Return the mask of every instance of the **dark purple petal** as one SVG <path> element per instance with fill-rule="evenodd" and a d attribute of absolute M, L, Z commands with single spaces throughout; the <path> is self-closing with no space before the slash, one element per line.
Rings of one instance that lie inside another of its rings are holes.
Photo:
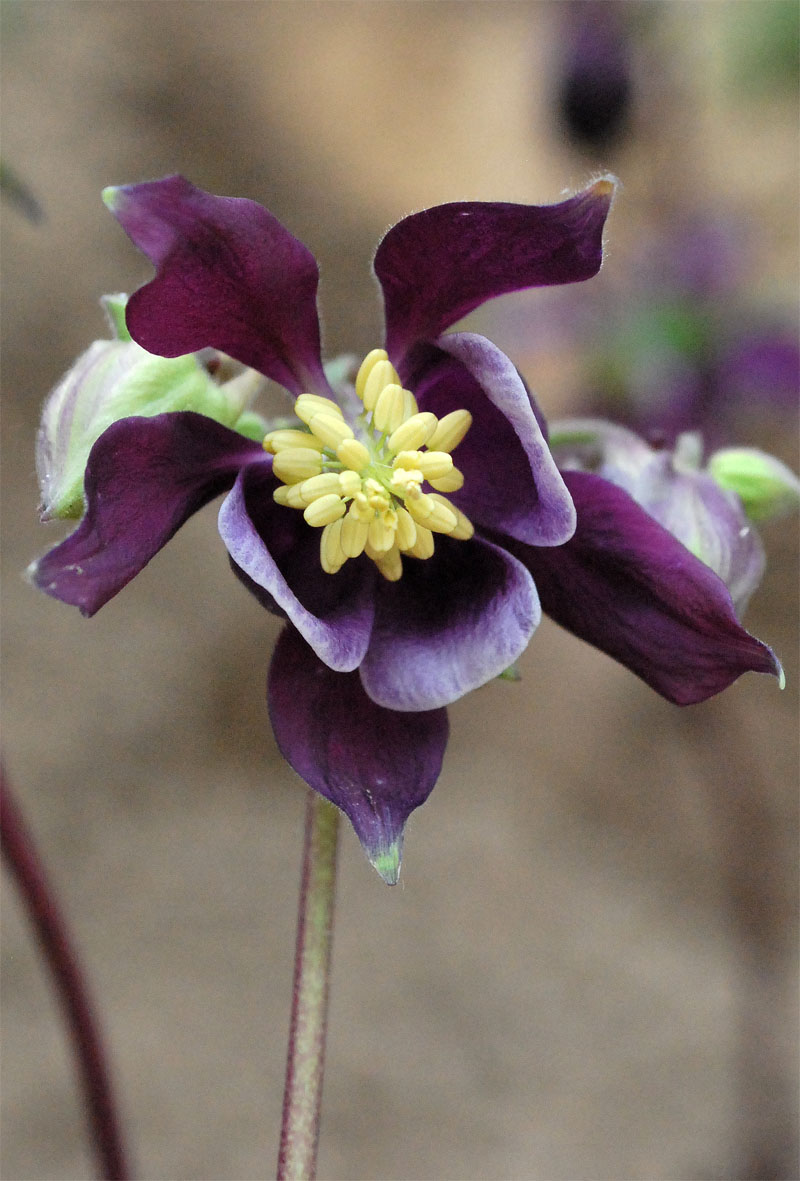
<path fill-rule="evenodd" d="M 328 392 L 321 364 L 319 327 L 316 303 L 318 271 L 313 255 L 262 206 L 248 199 L 211 196 L 179 175 L 160 180 L 108 190 L 107 203 L 127 234 L 157 268 L 157 277 L 130 297 L 125 315 L 132 337 L 149 351 L 169 358 L 211 346 L 262 372 L 296 394 L 306 389 Z"/>
<path fill-rule="evenodd" d="M 79 526 L 68 538 L 31 566 L 29 573 L 37 587 L 56 598 L 77 607 L 89 617 L 124 587 L 149 561 L 192 514 L 231 485 L 242 465 L 253 464 L 271 469 L 271 460 L 257 444 L 203 415 L 191 412 L 178 412 L 149 417 L 120 419 L 103 433 L 90 451 L 85 478 L 86 512 Z"/>
<path fill-rule="evenodd" d="M 569 539 L 575 528 L 574 506 L 540 428 L 529 395 L 514 365 L 499 349 L 480 335 L 464 333 L 445 335 L 436 346 L 458 363 L 443 361 L 420 386 L 420 407 L 440 416 L 462 406 L 473 414 L 473 426 L 454 453 L 454 463 L 465 474 L 465 487 L 451 498 L 476 524 L 533 545 L 558 545 Z"/>
<path fill-rule="evenodd" d="M 525 288 L 575 282 L 589 278 L 599 270 L 602 256 L 602 231 L 613 193 L 613 182 L 604 178 L 583 192 L 549 207 L 504 203 L 460 202 L 441 205 L 404 218 L 385 235 L 377 250 L 373 267 L 383 290 L 387 331 L 387 350 L 398 367 L 409 349 L 419 341 L 437 339 L 448 327 L 490 298 Z"/>
<path fill-rule="evenodd" d="M 520 656 L 539 622 L 541 613 L 535 586 L 525 567 L 499 547 L 478 538 L 465 542 L 436 535 L 436 553 L 428 560 L 403 559 L 403 577 L 397 582 L 379 586 L 375 622 L 368 652 L 359 670 L 365 690 L 373 701 L 390 709 L 403 711 L 428 710 L 450 703 L 503 672 Z"/>
<path fill-rule="evenodd" d="M 449 732 L 445 709 L 398 713 L 378 706 L 364 693 L 358 673 L 337 673 L 321 662 L 293 628 L 287 626 L 278 641 L 271 663 L 268 685 L 269 713 L 279 749 L 296 772 L 314 789 L 347 814 L 372 864 L 391 885 L 397 880 L 404 825 L 410 813 L 427 799 L 438 778 Z"/>
<path fill-rule="evenodd" d="M 568 472 L 564 475 L 577 507 L 578 521 L 575 536 L 563 546 L 551 549 L 512 546 L 534 576 L 544 610 L 563 626 L 627 666 L 666 698 L 682 706 L 702 701 L 727 687 L 746 670 L 780 675 L 780 666 L 770 649 L 748 633 L 738 624 L 729 594 L 722 580 L 634 502 L 627 492 L 590 473 Z"/>
<path fill-rule="evenodd" d="M 278 482 L 269 472 L 245 471 L 221 506 L 218 528 L 234 564 L 247 576 L 245 581 L 261 600 L 265 591 L 278 611 L 290 620 L 322 661 L 338 672 L 349 672 L 358 666 L 366 652 L 372 624 L 374 583 L 378 573 L 366 557 L 348 562 L 336 575 L 325 574 L 320 562 L 320 530 L 309 527 L 299 511 L 277 505 L 271 496 Z"/>

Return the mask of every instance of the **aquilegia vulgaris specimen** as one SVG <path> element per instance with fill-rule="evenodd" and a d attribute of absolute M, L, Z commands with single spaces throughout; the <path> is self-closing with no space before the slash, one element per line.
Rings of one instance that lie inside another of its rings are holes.
<path fill-rule="evenodd" d="M 267 609 L 286 620 L 268 671 L 268 710 L 279 748 L 308 785 L 347 814 L 372 864 L 390 884 L 398 878 L 405 821 L 432 792 L 447 742 L 446 706 L 512 667 L 531 639 L 544 608 L 555 620 L 625 664 L 664 696 L 680 705 L 705 700 L 748 670 L 782 675 L 773 652 L 743 629 L 736 615 L 762 574 L 762 550 L 749 521 L 783 509 L 798 499 L 795 477 L 767 456 L 741 450 L 704 463 L 699 440 L 683 437 L 673 451 L 655 451 L 634 435 L 592 420 L 557 425 L 550 448 L 544 416 L 511 361 L 483 336 L 446 330 L 489 298 L 525 288 L 582 281 L 598 272 L 614 181 L 607 177 L 553 206 L 461 202 L 431 208 L 400 221 L 383 237 L 373 262 L 385 305 L 385 340 L 358 365 L 322 364 L 316 300 L 318 273 L 312 254 L 254 201 L 213 196 L 176 177 L 105 191 L 108 208 L 157 269 L 155 278 L 132 295 L 107 301 L 118 338 L 93 344 L 55 390 L 45 408 L 37 449 L 44 518 L 81 517 L 77 530 L 30 567 L 36 586 L 91 616 L 128 583 L 196 510 L 224 491 L 218 527 L 235 573 Z M 287 418 L 267 424 L 250 406 L 266 378 L 287 391 Z"/>

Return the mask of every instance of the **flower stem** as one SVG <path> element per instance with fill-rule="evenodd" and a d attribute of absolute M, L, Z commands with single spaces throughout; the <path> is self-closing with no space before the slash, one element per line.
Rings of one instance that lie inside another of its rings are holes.
<path fill-rule="evenodd" d="M 29 831 L 0 766 L 0 844 L 9 869 L 15 880 L 48 965 L 72 1040 L 89 1119 L 92 1140 L 101 1176 L 107 1181 L 126 1181 L 129 1175 L 103 1044 L 83 973 L 78 963 L 73 945 Z"/>
<path fill-rule="evenodd" d="M 315 1178 L 324 1064 L 331 955 L 339 812 L 333 805 L 310 789 L 307 804 L 303 865 L 299 907 L 292 1008 L 277 1177 L 279 1181 L 311 1181 Z"/>

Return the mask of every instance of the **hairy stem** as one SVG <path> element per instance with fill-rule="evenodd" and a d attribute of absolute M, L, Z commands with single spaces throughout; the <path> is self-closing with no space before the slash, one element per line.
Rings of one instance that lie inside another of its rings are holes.
<path fill-rule="evenodd" d="M 279 1181 L 313 1181 L 316 1170 L 326 1034 L 339 817 L 338 809 L 310 789 L 307 806 L 303 866 L 300 895 L 292 1006 L 282 1124 L 277 1176 Z"/>

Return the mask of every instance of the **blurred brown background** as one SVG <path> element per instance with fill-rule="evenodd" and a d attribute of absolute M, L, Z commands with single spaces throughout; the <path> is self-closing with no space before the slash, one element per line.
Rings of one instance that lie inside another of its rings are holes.
<path fill-rule="evenodd" d="M 264 681 L 276 625 L 231 578 L 211 507 L 193 520 L 138 579 L 92 621 L 30 589 L 21 573 L 61 532 L 38 524 L 32 444 L 41 400 L 77 354 L 104 331 L 98 296 L 135 287 L 151 273 L 98 200 L 101 187 L 180 171 L 208 190 L 259 199 L 315 251 L 321 265 L 327 351 L 365 351 L 377 343 L 381 320 L 367 262 L 379 236 L 405 213 L 441 201 L 470 198 L 547 202 L 610 167 L 625 183 L 610 220 L 608 260 L 598 286 L 683 198 L 748 221 L 759 245 L 747 288 L 794 314 L 798 278 L 796 89 L 787 84 L 743 86 L 735 54 L 752 45 L 767 9 L 797 10 L 782 0 L 648 3 L 633 61 L 637 96 L 629 135 L 611 150 L 578 153 L 553 117 L 553 84 L 566 3 L 3 1 L 3 157 L 33 189 L 46 217 L 34 226 L 9 204 L 3 208 L 4 756 L 76 935 L 99 999 L 138 1177 L 145 1179 L 260 1179 L 272 1176 L 277 1147 L 305 789 L 278 757 L 265 714 Z M 748 675 L 719 699 L 681 712 L 623 670 L 545 621 L 523 660 L 521 684 L 496 683 L 451 708 L 452 738 L 440 785 L 409 825 L 401 886 L 388 890 L 369 867 L 348 827 L 342 841 L 330 1035 L 319 1169 L 320 1178 L 796 1178 L 797 527 L 794 522 L 765 530 L 770 568 L 746 621 L 785 660 L 788 688 Z M 93 1175 L 62 1025 L 16 894 L 3 880 L 2 1175 L 7 1181 Z M 538 371 L 524 370 L 549 416 L 579 409 L 569 353 L 543 355 Z M 525 327 L 504 321 L 513 297 L 472 318 L 523 363 Z M 532 332 L 551 295 L 524 297 Z M 794 463 L 793 434 L 770 442 Z"/>

